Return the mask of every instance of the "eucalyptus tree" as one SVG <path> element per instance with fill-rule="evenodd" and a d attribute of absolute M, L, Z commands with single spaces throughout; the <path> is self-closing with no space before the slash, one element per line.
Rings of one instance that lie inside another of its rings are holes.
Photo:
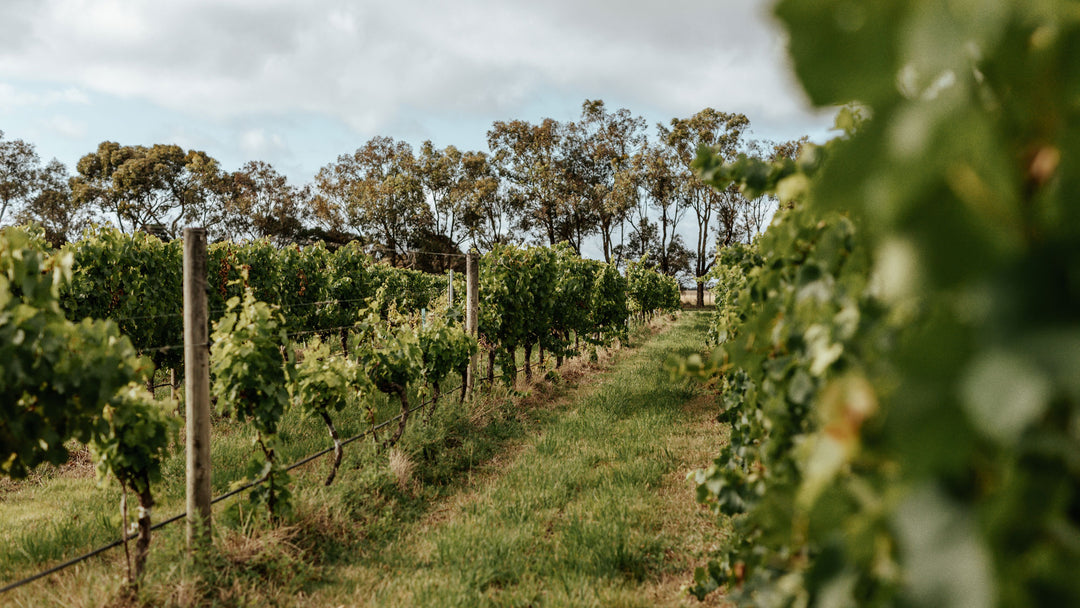
<path fill-rule="evenodd" d="M 334 228 L 346 227 L 364 236 L 378 255 L 394 263 L 404 260 L 410 238 L 431 224 L 432 214 L 424 199 L 424 190 L 415 168 L 416 163 L 411 146 L 405 141 L 396 142 L 390 137 L 376 136 L 351 155 L 340 155 L 336 162 L 323 167 L 316 176 L 316 189 L 321 200 L 315 207 L 323 222 Z"/>
<path fill-rule="evenodd" d="M 423 189 L 425 198 L 433 209 L 433 233 L 443 236 L 455 245 L 459 247 L 467 235 L 462 224 L 463 202 L 467 195 L 468 186 L 463 183 L 462 152 L 452 145 L 440 150 L 436 148 L 431 141 L 426 141 L 422 144 L 416 163 L 416 174 Z"/>
<path fill-rule="evenodd" d="M 559 162 L 561 141 L 564 127 L 557 121 L 547 118 L 535 125 L 523 120 L 496 121 L 487 134 L 492 163 L 498 170 L 498 176 L 506 182 L 506 198 L 520 203 L 513 206 L 521 209 L 521 215 L 516 218 L 518 227 L 537 232 L 551 245 L 560 241 L 564 231 L 565 216 L 560 194 L 562 176 Z"/>
<path fill-rule="evenodd" d="M 310 205 L 311 191 L 309 186 L 298 187 L 288 183 L 287 177 L 279 173 L 268 163 L 260 161 L 249 161 L 238 171 L 228 174 L 225 179 L 224 213 L 221 234 L 229 240 L 259 239 L 266 238 L 279 247 L 296 242 L 304 227 L 304 222 L 311 209 Z"/>
<path fill-rule="evenodd" d="M 608 113 L 603 100 L 587 100 L 583 103 L 579 129 L 584 135 L 584 152 L 591 169 L 590 175 L 592 182 L 589 189 L 594 216 L 601 239 L 605 261 L 610 263 L 613 251 L 613 230 L 616 224 L 620 225 L 629 217 L 637 200 L 637 179 L 633 164 L 633 158 L 645 141 L 644 131 L 646 124 L 643 118 L 633 116 L 627 108 Z"/>
<path fill-rule="evenodd" d="M 714 216 L 719 220 L 718 246 L 725 246 L 739 240 L 740 212 L 744 210 L 743 197 L 735 186 L 720 190 L 710 187 L 694 176 L 691 166 L 700 146 L 709 146 L 724 160 L 733 160 L 743 146 L 742 135 L 749 127 L 749 119 L 742 114 L 720 112 L 711 108 L 706 108 L 688 118 L 675 118 L 670 121 L 670 127 L 658 126 L 659 135 L 672 152 L 685 176 L 681 181 L 680 193 L 686 206 L 693 211 L 697 226 L 694 271 L 697 278 L 704 277 L 715 260 L 715 251 L 709 250 L 713 240 L 710 227 Z M 704 304 L 704 282 L 697 282 L 697 306 Z"/>
<path fill-rule="evenodd" d="M 560 125 L 559 152 L 556 162 L 554 201 L 561 218 L 557 225 L 556 240 L 568 242 L 576 253 L 580 254 L 585 239 L 597 231 L 598 221 L 597 215 L 598 201 L 603 199 L 602 182 L 598 165 L 591 157 L 589 147 L 589 134 L 582 124 L 573 122 Z"/>
<path fill-rule="evenodd" d="M 520 190 L 508 188 L 499 175 L 499 171 L 488 154 L 481 152 L 467 152 L 462 155 L 462 176 L 459 186 L 462 203 L 462 225 L 468 241 L 480 250 L 489 250 L 497 244 L 521 242 L 521 238 L 515 238 L 514 231 L 518 227 L 525 203 Z"/>
<path fill-rule="evenodd" d="M 220 178 L 220 170 L 216 161 L 201 151 L 185 151 L 177 145 L 157 144 L 150 147 L 122 145 L 107 141 L 99 144 L 97 151 L 81 158 L 77 165 L 78 174 L 72 179 L 72 193 L 78 203 L 94 206 L 112 220 L 122 232 L 155 231 L 169 237 L 175 237 L 186 221 L 204 223 L 214 217 L 206 205 Z"/>
<path fill-rule="evenodd" d="M 14 216 L 16 223 L 23 224 L 36 223 L 44 229 L 46 239 L 56 248 L 74 239 L 89 223 L 90 218 L 89 209 L 71 196 L 70 178 L 66 166 L 58 160 L 54 159 L 38 172 L 36 184 L 36 192 L 18 211 Z"/>
<path fill-rule="evenodd" d="M 636 231 L 641 232 L 650 223 L 645 214 L 650 206 L 661 213 L 657 223 L 658 249 L 654 252 L 660 271 L 665 274 L 673 274 L 681 269 L 676 256 L 678 249 L 675 245 L 682 245 L 676 230 L 677 226 L 686 213 L 687 207 L 679 196 L 679 192 L 686 177 L 679 169 L 678 161 L 669 146 L 662 144 L 650 144 L 646 142 L 641 151 L 636 154 L 633 160 L 633 166 L 638 178 L 638 183 L 646 201 Z"/>
<path fill-rule="evenodd" d="M 32 197 L 35 191 L 35 186 L 38 181 L 40 160 L 33 145 L 21 139 L 3 141 L 3 131 L 0 131 L 0 225 L 11 210 L 16 211 Z"/>

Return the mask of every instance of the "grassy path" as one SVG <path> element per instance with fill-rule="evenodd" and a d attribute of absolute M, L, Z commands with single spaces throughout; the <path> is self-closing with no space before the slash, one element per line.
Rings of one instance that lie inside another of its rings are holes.
<path fill-rule="evenodd" d="M 335 567 L 307 600 L 312 605 L 445 606 L 477 606 L 700 605 L 679 593 L 714 534 L 711 515 L 694 504 L 685 476 L 688 471 L 705 465 L 717 450 L 722 435 L 709 398 L 697 396 L 690 384 L 673 383 L 660 365 L 670 353 L 688 354 L 701 348 L 705 322 L 704 313 L 690 313 L 615 365 L 600 381 L 571 395 L 570 401 L 555 406 L 561 412 L 463 491 L 413 524 L 375 554 L 361 555 L 355 563 Z"/>

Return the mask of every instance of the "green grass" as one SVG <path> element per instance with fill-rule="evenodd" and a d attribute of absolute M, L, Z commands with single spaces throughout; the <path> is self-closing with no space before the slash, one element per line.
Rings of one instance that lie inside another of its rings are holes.
<path fill-rule="evenodd" d="M 537 407 L 522 408 L 511 398 L 518 393 L 499 388 L 472 407 L 456 404 L 456 395 L 445 395 L 430 425 L 411 423 L 397 451 L 397 468 L 367 440 L 347 446 L 338 480 L 329 489 L 321 485 L 328 462 L 319 459 L 296 472 L 293 487 L 297 508 L 292 518 L 276 524 L 215 508 L 215 549 L 198 561 L 185 556 L 182 522 L 156 533 L 138 601 L 148 605 L 351 605 L 361 603 L 462 605 L 526 603 L 540 596 L 548 603 L 571 605 L 603 603 L 632 591 L 634 585 L 672 570 L 664 556 L 674 541 L 654 522 L 658 497 L 649 494 L 680 459 L 665 447 L 673 434 L 687 433 L 680 404 L 692 394 L 686 385 L 672 385 L 658 365 L 670 351 L 690 352 L 700 346 L 705 317 L 689 314 L 679 324 L 622 360 L 608 379 L 579 402 L 545 405 L 573 385 L 533 389 Z M 85 475 L 47 473 L 38 481 L 0 487 L 0 584 L 118 537 L 118 489 L 99 486 Z M 123 550 L 116 550 L 67 572 L 4 595 L 3 605 L 101 605 L 122 599 Z M 251 448 L 252 432 L 243 424 L 215 421 L 213 454 L 215 494 L 240 477 Z M 287 442 L 281 460 L 288 463 L 329 445 L 322 422 L 290 414 L 281 426 Z M 156 491 L 155 522 L 183 510 L 183 455 L 179 452 L 165 464 L 166 480 Z M 418 533 L 434 515 L 472 489 L 493 468 L 500 477 L 432 535 Z M 363 429 L 365 424 L 358 412 L 336 420 L 344 437 Z M 499 467 L 521 445 L 524 450 L 505 472 Z M 394 415 L 397 407 L 386 401 L 381 415 Z"/>
<path fill-rule="evenodd" d="M 315 597 L 330 604 L 393 606 L 581 605 L 653 605 L 653 601 L 640 593 L 640 584 L 672 573 L 665 552 L 685 542 L 668 534 L 658 514 L 668 509 L 669 497 L 660 491 L 667 476 L 681 465 L 680 457 L 667 448 L 689 423 L 682 405 L 693 396 L 693 386 L 672 382 L 658 363 L 671 353 L 689 354 L 700 346 L 703 316 L 691 316 L 623 362 L 594 389 L 545 427 L 495 483 L 487 486 L 443 524 L 420 532 L 342 573 L 333 591 Z M 340 595 L 341 587 L 357 591 Z"/>

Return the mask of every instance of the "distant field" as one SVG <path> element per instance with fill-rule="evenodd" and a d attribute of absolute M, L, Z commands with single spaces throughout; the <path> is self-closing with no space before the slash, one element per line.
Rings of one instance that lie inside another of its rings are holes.
<path fill-rule="evenodd" d="M 681 289 L 681 302 L 683 306 L 696 306 L 696 289 Z M 715 306 L 715 295 L 708 290 L 706 290 L 704 294 L 704 306 Z"/>

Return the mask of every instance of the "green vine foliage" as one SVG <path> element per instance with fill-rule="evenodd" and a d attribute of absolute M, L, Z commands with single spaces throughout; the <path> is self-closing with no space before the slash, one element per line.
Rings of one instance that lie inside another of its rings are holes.
<path fill-rule="evenodd" d="M 324 485 L 330 485 L 335 477 L 343 456 L 341 438 L 333 422 L 333 413 L 343 411 L 349 404 L 370 401 L 374 386 L 356 362 L 342 354 L 332 354 L 330 347 L 319 338 L 315 338 L 304 346 L 302 359 L 297 362 L 293 381 L 289 385 L 294 405 L 306 414 L 319 416 L 326 426 L 334 445 L 335 457 Z"/>
<path fill-rule="evenodd" d="M 516 367 L 514 358 L 517 348 L 526 344 L 532 336 L 533 323 L 528 317 L 534 314 L 532 309 L 535 299 L 531 283 L 533 272 L 529 265 L 531 257 L 527 249 L 502 245 L 497 245 L 480 260 L 480 309 L 479 330 L 487 343 L 495 349 L 504 371 L 504 381 L 510 384 L 514 379 L 513 374 Z"/>
<path fill-rule="evenodd" d="M 145 365 L 139 361 L 129 339 L 121 336 L 114 322 L 86 319 L 76 324 L 67 320 L 60 306 L 60 290 L 71 281 L 71 255 L 63 251 L 50 256 L 34 245 L 33 239 L 23 231 L 6 228 L 0 236 L 0 472 L 14 478 L 24 477 L 29 469 L 43 462 L 58 464 L 67 461 L 68 451 L 63 443 L 70 439 L 87 442 L 100 430 L 102 409 L 122 387 L 144 375 Z"/>
<path fill-rule="evenodd" d="M 150 485 L 161 480 L 161 465 L 179 428 L 180 419 L 170 413 L 171 404 L 157 403 L 144 387 L 131 383 L 119 391 L 102 411 L 103 427 L 96 432 L 89 443 L 92 457 L 96 464 L 99 479 L 106 479 L 110 474 L 118 480 L 125 490 L 122 506 L 123 516 L 126 521 L 126 490 L 131 489 L 137 495 L 138 505 L 134 579 L 138 579 L 144 567 L 149 551 L 151 531 L 151 509 L 154 503 Z"/>
<path fill-rule="evenodd" d="M 714 357 L 680 362 L 681 371 L 712 376 L 722 388 L 724 417 L 732 423 L 732 440 L 711 468 L 698 474 L 700 498 L 732 516 L 736 532 L 710 565 L 697 573 L 696 594 L 724 586 L 733 602 L 749 605 L 1048 606 L 1080 604 L 1080 366 L 1080 207 L 1074 199 L 1080 188 L 1080 16 L 1071 2 L 878 2 L 782 0 L 776 12 L 789 31 L 794 67 L 812 101 L 822 105 L 859 102 L 865 122 L 849 109 L 837 121 L 846 136 L 805 152 L 798 162 L 771 164 L 744 159 L 727 166 L 707 151 L 699 161 L 703 176 L 720 189 L 733 180 L 746 192 L 772 191 L 793 209 L 780 213 L 759 244 L 758 258 L 725 259 L 732 273 L 738 263 L 751 268 L 716 328 Z"/>
<path fill-rule="evenodd" d="M 264 240 L 244 243 L 217 242 L 208 247 L 208 304 L 212 321 L 222 316 L 231 297 L 243 298 L 244 288 L 251 288 L 257 300 L 279 306 L 286 321 L 286 331 L 329 330 L 351 325 L 373 297 L 384 314 L 393 306 L 402 311 L 417 311 L 430 306 L 445 289 L 445 278 L 374 263 L 355 242 L 331 252 L 321 243 L 306 247 L 292 246 L 279 249 Z M 140 233 L 126 234 L 112 228 L 100 227 L 86 232 L 80 240 L 65 245 L 62 251 L 72 254 L 73 278 L 61 286 L 61 305 L 69 319 L 97 318 L 114 320 L 137 349 L 148 353 L 157 367 L 180 368 L 182 348 L 161 348 L 182 344 L 182 240 L 164 243 L 154 236 Z M 39 235 L 36 247 L 44 251 L 49 247 Z"/>
<path fill-rule="evenodd" d="M 445 316 L 431 316 L 418 332 L 418 341 L 422 356 L 423 366 L 422 375 L 424 382 L 433 388 L 433 405 L 428 411 L 428 418 L 433 413 L 441 392 L 441 385 L 452 372 L 458 372 L 464 380 L 470 357 L 478 352 L 477 340 L 466 333 L 461 325 L 451 325 Z"/>
<path fill-rule="evenodd" d="M 593 299 L 599 268 L 606 265 L 599 262 L 582 259 L 566 242 L 554 247 L 557 267 L 556 272 L 557 279 L 554 296 L 554 309 L 559 312 L 552 318 L 550 349 L 558 355 L 566 356 L 576 354 L 571 347 L 573 343 L 569 336 L 576 335 L 592 342 L 598 328 L 593 322 Z"/>
<path fill-rule="evenodd" d="M 590 315 L 591 326 L 602 333 L 606 341 L 616 337 L 625 337 L 627 330 L 627 320 L 630 313 L 628 301 L 628 293 L 629 285 L 627 279 L 620 274 L 614 265 L 603 264 L 599 267 L 592 286 L 590 301 Z"/>
<path fill-rule="evenodd" d="M 629 310 L 643 320 L 659 313 L 676 311 L 681 308 L 681 293 L 678 282 L 673 277 L 662 275 L 651 267 L 646 253 L 640 260 L 630 262 L 627 266 L 626 277 L 628 288 L 626 294 Z"/>
<path fill-rule="evenodd" d="M 74 273 L 71 282 L 61 290 L 61 304 L 70 319 L 93 318 L 112 319 L 139 350 L 182 344 L 182 248 L 179 240 L 164 244 L 156 237 L 140 233 L 128 235 L 111 228 L 97 228 L 84 234 L 79 241 L 65 245 L 63 249 L 72 256 Z M 157 367 L 178 367 L 182 358 L 182 349 L 152 351 L 151 357 Z"/>
<path fill-rule="evenodd" d="M 404 431 L 408 418 L 409 409 L 408 388 L 422 378 L 424 366 L 423 354 L 416 332 L 408 324 L 392 327 L 371 309 L 366 318 L 359 322 L 356 337 L 350 344 L 351 352 L 377 390 L 400 400 L 401 416 L 398 428 L 384 443 L 384 447 L 391 447 L 399 440 Z M 375 423 L 373 409 L 370 415 L 370 422 Z"/>
<path fill-rule="evenodd" d="M 215 323 L 211 339 L 211 371 L 213 378 L 212 390 L 220 412 L 242 421 L 250 419 L 257 432 L 256 441 L 263 455 L 253 458 L 248 468 L 249 477 L 266 480 L 249 494 L 255 504 L 265 504 L 273 516 L 288 514 L 290 508 L 287 472 L 277 463 L 275 456 L 277 426 L 289 403 L 288 378 L 292 377 L 293 362 L 283 359 L 282 349 L 287 343 L 284 318 L 277 308 L 256 300 L 253 291 L 249 288 L 244 290 L 243 298 L 233 297 L 228 301 L 225 314 Z"/>

